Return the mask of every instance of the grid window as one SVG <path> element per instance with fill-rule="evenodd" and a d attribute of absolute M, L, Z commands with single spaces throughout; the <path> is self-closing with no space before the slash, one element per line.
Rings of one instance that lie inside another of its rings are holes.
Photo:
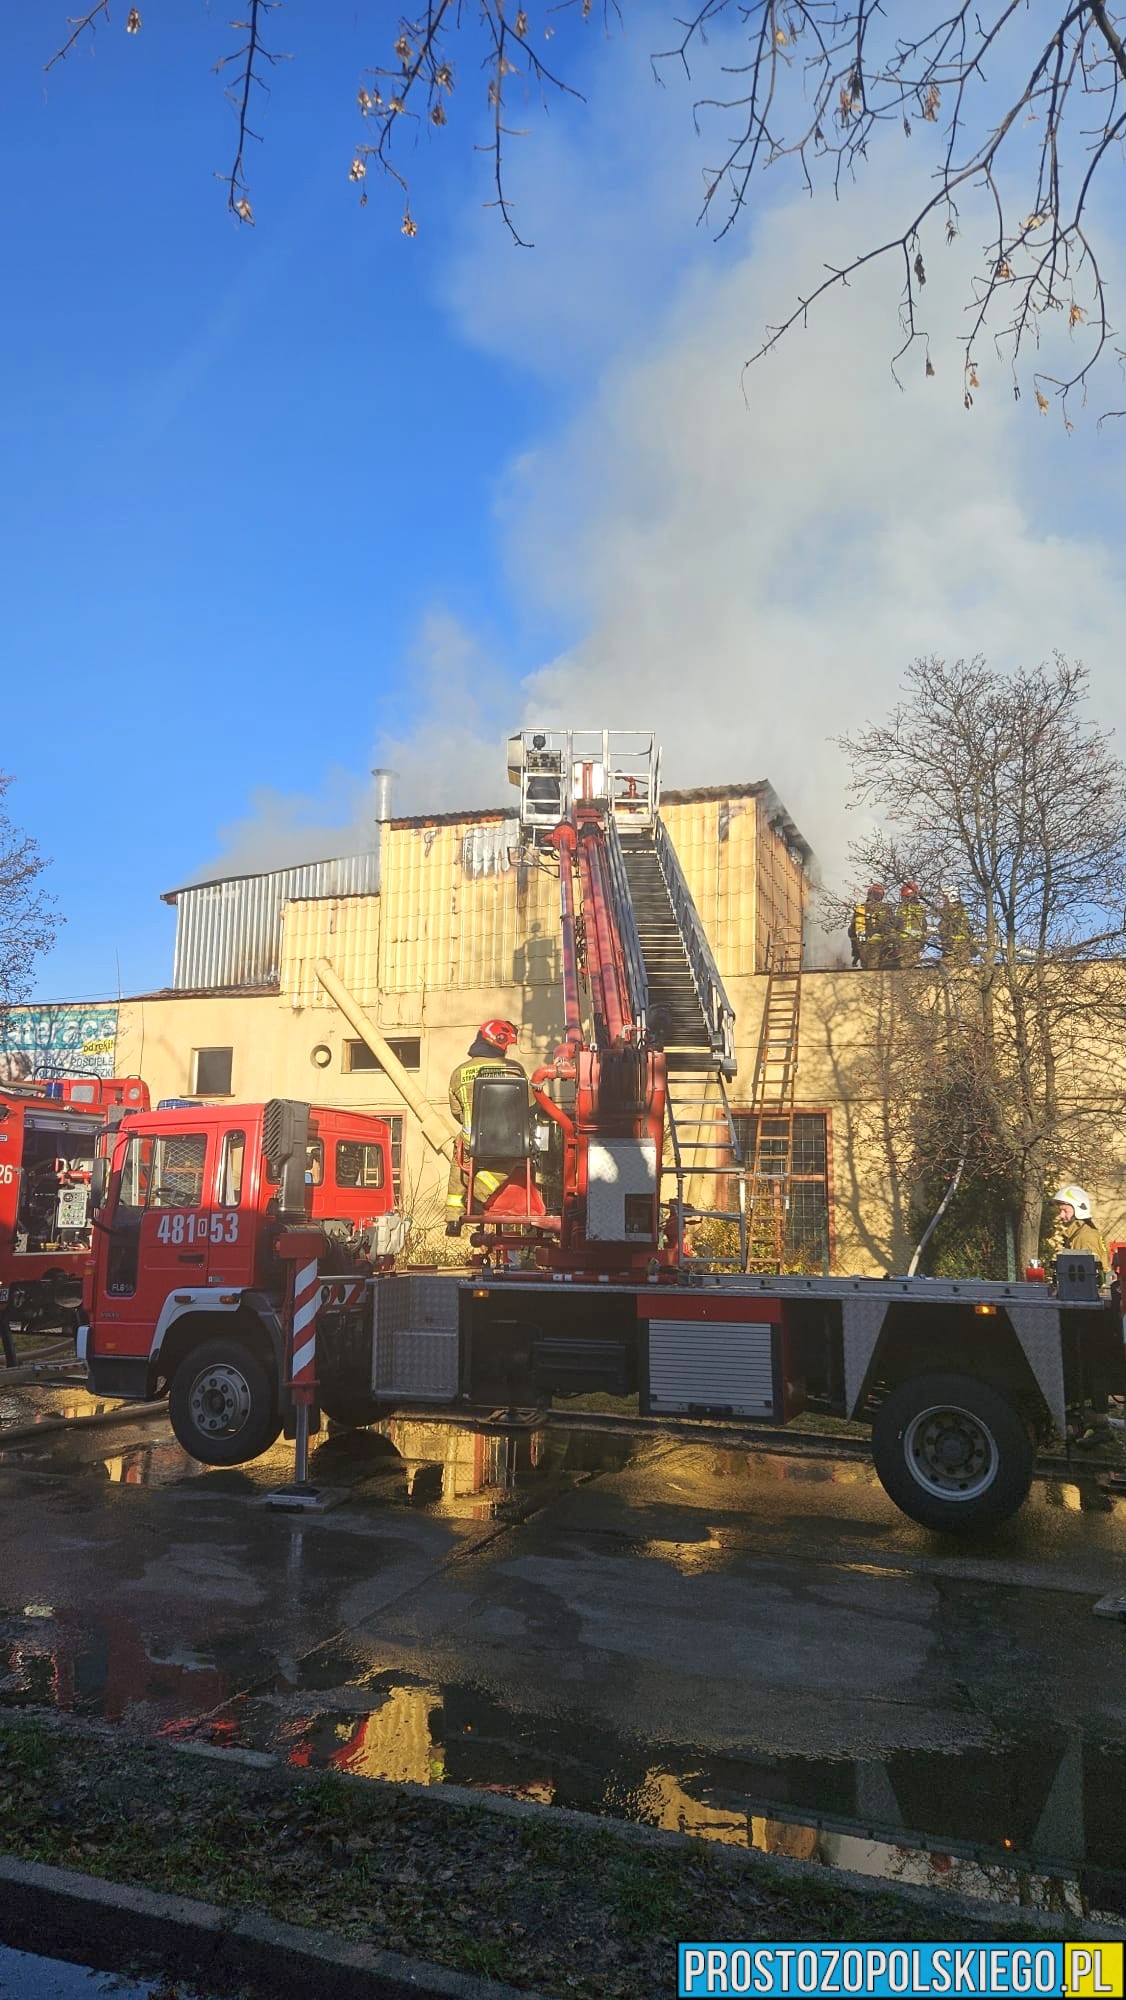
<path fill-rule="evenodd" d="M 230 1096 L 232 1088 L 233 1048 L 196 1049 L 193 1053 L 193 1073 L 192 1094 L 202 1096 Z"/>
<path fill-rule="evenodd" d="M 366 1043 L 360 1040 L 346 1040 L 343 1044 L 343 1068 L 345 1073 L 370 1072 L 382 1072 L 383 1065 Z M 389 1038 L 388 1047 L 405 1070 L 419 1070 L 421 1066 L 421 1037 Z"/>
<path fill-rule="evenodd" d="M 765 1119 L 758 1162 L 760 1174 L 786 1178 L 789 1163 L 786 1250 L 791 1257 L 822 1262 L 829 1253 L 829 1222 L 827 1120 L 825 1113 L 794 1113 L 792 1159 L 787 1161 L 789 1146 L 789 1119 Z M 754 1162 L 758 1120 L 752 1113 L 734 1113 L 733 1119 L 747 1173 Z"/>
<path fill-rule="evenodd" d="M 201 1206 L 207 1143 L 206 1136 L 193 1134 L 151 1138 L 135 1134 L 129 1140 L 120 1183 L 119 1208 L 131 1209 L 195 1208 Z"/>

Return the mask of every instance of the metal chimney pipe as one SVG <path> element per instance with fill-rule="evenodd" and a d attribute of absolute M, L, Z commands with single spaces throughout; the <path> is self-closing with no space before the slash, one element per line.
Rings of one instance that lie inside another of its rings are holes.
<path fill-rule="evenodd" d="M 390 820 L 393 783 L 398 774 L 389 768 L 375 766 L 371 773 L 374 783 L 374 814 L 377 824 L 383 824 Z"/>

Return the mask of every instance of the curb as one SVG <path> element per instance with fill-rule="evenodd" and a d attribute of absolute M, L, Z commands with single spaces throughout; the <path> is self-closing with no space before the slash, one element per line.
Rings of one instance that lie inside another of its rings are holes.
<path fill-rule="evenodd" d="M 926 1914 L 960 1915 L 980 1926 L 991 1920 L 1000 1939 L 1012 1925 L 1048 1932 L 1079 1924 L 1084 1940 L 1121 1942 L 1121 1927 L 1018 1904 L 997 1903 L 923 1884 L 902 1882 L 810 1861 L 708 1840 L 696 1834 L 452 1784 L 426 1785 L 411 1781 L 389 1783 L 343 1772 L 334 1775 L 334 1783 L 370 1795 L 374 1787 L 444 1810 L 564 1827 L 596 1841 L 599 1837 L 651 1852 L 699 1854 L 705 1850 L 713 1866 L 735 1873 L 749 1873 L 841 1889 L 867 1899 L 890 1898 L 920 1911 L 920 1924 Z M 131 1747 L 166 1750 L 216 1764 L 272 1771 L 283 1784 L 298 1791 L 322 1774 L 291 1767 L 275 1753 L 178 1739 L 128 1736 Z M 110 1745 L 123 1734 L 114 1724 L 52 1712 L 35 1711 L 31 1719 L 39 1726 L 91 1736 Z M 515 1990 L 475 1978 L 457 1992 L 502 1996 Z M 101 1879 L 75 1874 L 68 1878 L 79 1883 Z M 434 1967 L 442 1978 L 469 1979 Z M 307 1939 L 312 1933 L 298 1929 L 295 1936 Z M 6 1916 L 0 1912 L 0 1942 Z M 396 1954 L 371 1954 L 393 1960 Z M 47 1867 L 48 1875 L 66 1873 Z"/>
<path fill-rule="evenodd" d="M 52 1954 L 109 1971 L 171 1972 L 209 1983 L 249 1985 L 270 2000 L 394 2000 L 539 2000 L 532 1992 L 457 1972 L 430 1963 L 278 1921 L 252 1911 L 244 1912 L 0 1855 L 0 1941 L 17 1949 L 39 1953 L 47 1941 Z"/>

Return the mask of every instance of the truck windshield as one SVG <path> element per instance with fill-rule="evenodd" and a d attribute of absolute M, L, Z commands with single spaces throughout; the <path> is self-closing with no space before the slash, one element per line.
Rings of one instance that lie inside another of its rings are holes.
<path fill-rule="evenodd" d="M 136 1133 L 130 1135 L 122 1169 L 118 1202 L 119 1211 L 161 1208 L 195 1208 L 202 1205 L 207 1140 L 204 1134 L 154 1136 Z"/>

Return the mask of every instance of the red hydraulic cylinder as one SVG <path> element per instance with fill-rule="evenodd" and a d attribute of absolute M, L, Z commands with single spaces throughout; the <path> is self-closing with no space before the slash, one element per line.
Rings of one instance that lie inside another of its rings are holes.
<path fill-rule="evenodd" d="M 573 1052 L 583 1045 L 583 1039 L 575 927 L 573 870 L 577 843 L 575 829 L 565 822 L 557 827 L 549 838 L 559 855 L 560 873 L 562 972 L 563 978 L 565 1021 L 564 1045 Z"/>
<path fill-rule="evenodd" d="M 620 938 L 612 911 L 605 848 L 600 825 L 592 824 L 581 827 L 579 842 L 579 870 L 586 921 L 587 961 L 596 1015 L 601 1016 L 606 1046 L 614 1047 L 631 1038 L 632 1022 Z"/>

